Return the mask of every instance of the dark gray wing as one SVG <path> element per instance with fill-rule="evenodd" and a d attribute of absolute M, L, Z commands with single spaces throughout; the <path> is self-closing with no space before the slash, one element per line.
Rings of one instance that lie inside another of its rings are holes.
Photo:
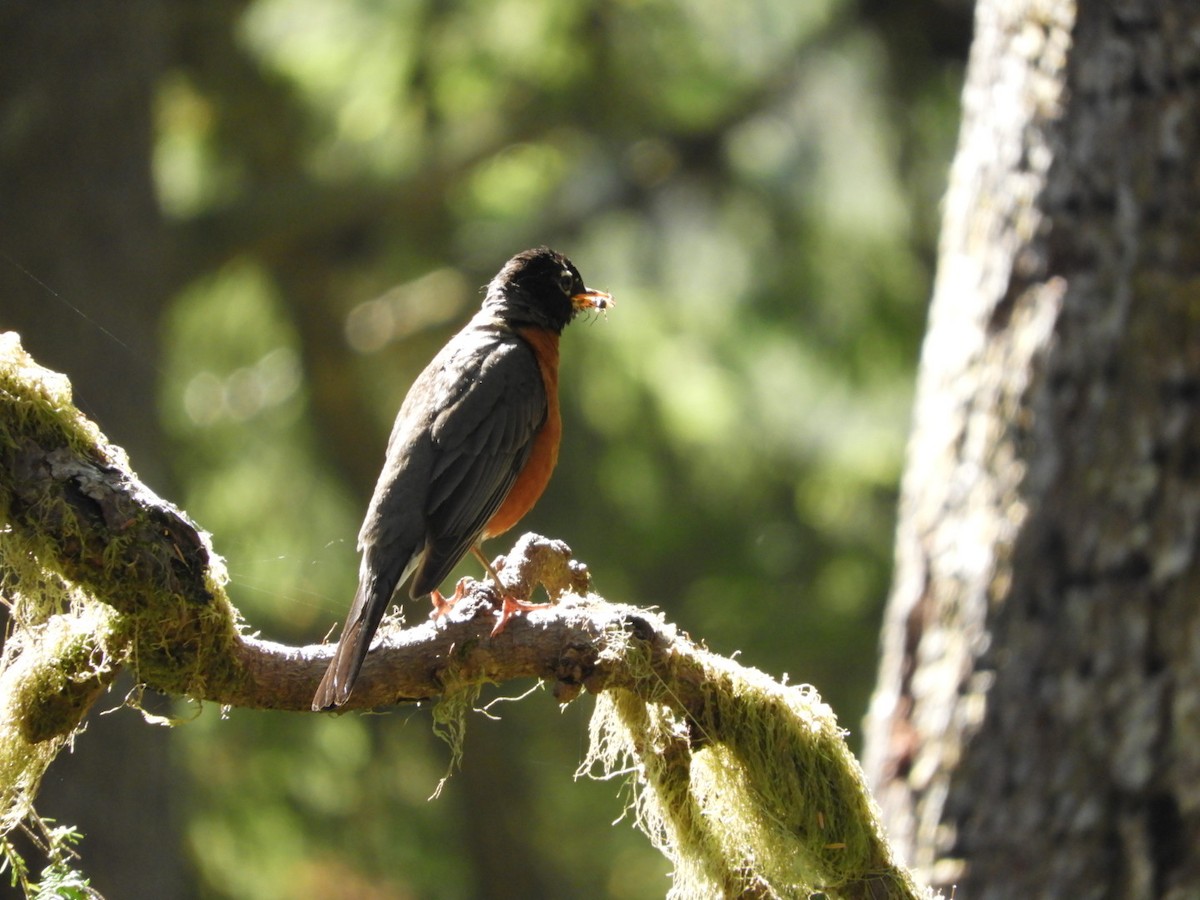
<path fill-rule="evenodd" d="M 547 399 L 541 373 L 531 347 L 522 339 L 507 330 L 495 330 L 456 368 L 462 376 L 457 395 L 443 406 L 432 427 L 433 463 L 426 508 L 427 538 L 425 555 L 413 581 L 411 593 L 418 597 L 438 586 L 479 537 L 488 521 L 502 504 L 529 458 L 536 434 L 547 418 Z"/>

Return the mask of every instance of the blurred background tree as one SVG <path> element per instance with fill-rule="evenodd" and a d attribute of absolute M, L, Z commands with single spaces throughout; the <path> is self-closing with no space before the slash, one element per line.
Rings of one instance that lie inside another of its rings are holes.
<path fill-rule="evenodd" d="M 9 2 L 0 13 L 7 62 L 0 64 L 1 327 L 16 327 L 38 360 L 69 373 L 82 400 L 148 479 L 211 530 L 232 574 L 231 594 L 253 628 L 282 642 L 316 642 L 344 615 L 355 580 L 355 536 L 396 409 L 414 375 L 477 305 L 481 287 L 512 252 L 543 242 L 569 253 L 591 285 L 613 291 L 619 307 L 607 320 L 577 324 L 564 336 L 562 460 L 549 492 L 522 527 L 567 540 L 608 599 L 656 606 L 711 648 L 777 675 L 815 684 L 855 732 L 874 676 L 879 616 L 888 583 L 897 482 L 969 32 L 970 8 L 963 0 L 687 3 L 659 0 L 612 2 L 301 0 L 140 3 Z M 154 790 L 111 792 L 92 814 L 71 805 L 105 778 L 68 771 L 81 756 L 123 768 L 151 742 L 106 755 L 101 734 L 85 734 L 73 759 L 56 764 L 43 812 L 81 825 L 86 868 L 115 897 L 155 879 L 158 897 L 662 897 L 668 886 L 665 862 L 624 822 L 619 785 L 571 780 L 586 741 L 587 698 L 558 713 L 544 693 L 472 721 L 464 765 L 438 801 L 426 801 L 448 761 L 423 709 L 339 718 L 206 710 L 163 742 L 172 761 Z M 186 867 L 153 877 L 103 842 L 119 839 L 102 814 L 119 802 L 162 835 L 128 839 Z M 183 848 L 144 804 L 170 796 Z M 110 716 L 147 735 L 133 711 Z"/>

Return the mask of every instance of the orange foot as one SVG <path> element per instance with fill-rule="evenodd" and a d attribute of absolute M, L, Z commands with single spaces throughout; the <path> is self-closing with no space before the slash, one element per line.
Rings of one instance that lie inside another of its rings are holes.
<path fill-rule="evenodd" d="M 511 617 L 516 613 L 548 608 L 554 604 L 550 603 L 532 603 L 503 595 L 497 623 L 490 634 L 494 637 L 503 631 Z"/>
<path fill-rule="evenodd" d="M 451 611 L 454 607 L 463 597 L 465 593 L 465 584 L 468 579 L 464 577 L 457 582 L 454 593 L 450 598 L 446 598 L 436 588 L 431 591 L 430 596 L 433 607 L 430 617 L 436 621 Z"/>

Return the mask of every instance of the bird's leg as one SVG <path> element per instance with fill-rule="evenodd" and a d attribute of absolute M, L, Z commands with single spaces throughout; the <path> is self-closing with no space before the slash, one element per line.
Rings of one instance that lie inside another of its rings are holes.
<path fill-rule="evenodd" d="M 483 566 L 496 585 L 497 591 L 501 598 L 500 616 L 490 635 L 495 636 L 502 632 L 510 619 L 515 613 L 547 608 L 554 605 L 550 603 L 536 604 L 511 596 L 506 590 L 494 568 L 483 554 L 480 545 L 476 544 L 471 547 L 473 553 Z"/>
<path fill-rule="evenodd" d="M 453 595 L 449 599 L 442 595 L 438 589 L 434 588 L 430 593 L 433 609 L 431 616 L 435 621 L 451 611 L 457 602 L 461 600 L 465 593 L 465 584 L 468 578 L 464 577 L 458 581 Z"/>
<path fill-rule="evenodd" d="M 473 544 L 470 551 L 475 555 L 484 568 L 486 572 L 495 584 L 498 591 L 503 593 L 504 589 L 496 570 L 483 553 L 479 544 Z"/>

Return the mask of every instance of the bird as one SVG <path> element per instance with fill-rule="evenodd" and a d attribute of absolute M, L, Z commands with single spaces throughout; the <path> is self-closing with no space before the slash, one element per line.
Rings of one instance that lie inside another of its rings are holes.
<path fill-rule="evenodd" d="M 557 461 L 561 432 L 558 392 L 559 341 L 562 331 L 580 312 L 612 308 L 611 294 L 587 288 L 578 270 L 567 257 L 545 246 L 519 252 L 505 263 L 486 288 L 480 310 L 436 355 L 412 384 L 400 408 L 387 445 L 385 460 L 356 542 L 361 556 L 357 589 L 332 660 L 313 697 L 312 708 L 318 712 L 347 703 L 383 614 L 410 576 L 410 597 L 432 594 L 436 611 L 447 607 L 437 588 L 467 552 L 474 551 L 503 596 L 503 589 L 478 544 L 509 530 L 534 506 L 546 488 Z M 504 596 L 495 635 L 514 612 L 527 606 Z"/>

